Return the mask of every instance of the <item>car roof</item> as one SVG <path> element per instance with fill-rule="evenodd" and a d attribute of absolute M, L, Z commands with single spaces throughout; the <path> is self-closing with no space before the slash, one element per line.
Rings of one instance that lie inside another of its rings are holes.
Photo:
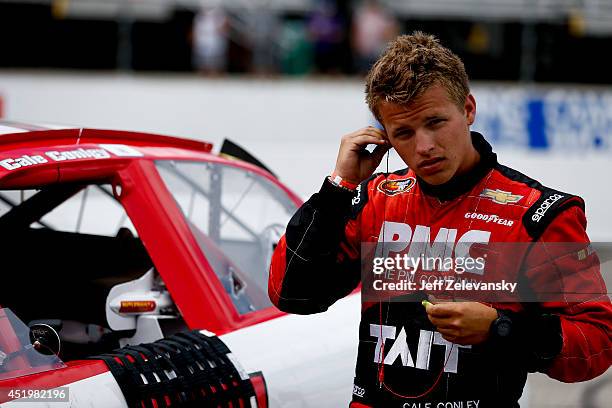
<path fill-rule="evenodd" d="M 269 179 L 278 184 L 278 180 L 268 171 L 249 162 L 212 152 L 213 144 L 208 142 L 143 132 L 86 128 L 58 125 L 20 122 L 0 120 L 0 189 L 23 188 L 27 186 L 42 185 L 58 182 L 59 172 L 63 173 L 61 180 L 66 180 L 66 169 L 70 170 L 70 180 L 83 180 L 102 177 L 127 162 L 140 159 L 202 161 L 227 165 L 249 171 Z M 279 184 L 297 203 L 300 199 L 283 185 Z"/>
<path fill-rule="evenodd" d="M 38 124 L 0 120 L 0 152 L 6 152 L 12 150 L 18 150 L 30 148 L 51 148 L 58 146 L 96 144 L 117 144 L 135 147 L 157 147 L 155 156 L 163 155 L 163 148 L 174 149 L 178 148 L 188 150 L 197 153 L 210 153 L 213 147 L 212 143 L 188 139 L 142 132 L 85 128 L 74 126 L 69 126 L 46 124 Z M 146 151 L 141 151 L 141 157 L 146 155 Z M 168 153 L 172 156 L 171 149 Z"/>

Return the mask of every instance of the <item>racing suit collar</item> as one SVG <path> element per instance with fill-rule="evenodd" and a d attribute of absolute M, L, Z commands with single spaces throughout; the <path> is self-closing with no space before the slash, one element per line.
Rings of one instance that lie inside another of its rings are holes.
<path fill-rule="evenodd" d="M 492 150 L 491 146 L 479 132 L 472 131 L 471 136 L 473 145 L 480 155 L 480 159 L 476 166 L 468 172 L 459 176 L 454 177 L 446 183 L 439 185 L 433 185 L 429 184 L 417 176 L 417 181 L 422 191 L 426 194 L 437 198 L 441 201 L 449 201 L 471 190 L 476 184 L 482 180 L 497 163 L 497 156 Z"/>

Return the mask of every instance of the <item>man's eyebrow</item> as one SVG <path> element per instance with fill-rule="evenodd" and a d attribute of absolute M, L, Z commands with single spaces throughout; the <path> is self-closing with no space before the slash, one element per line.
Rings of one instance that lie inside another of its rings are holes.
<path fill-rule="evenodd" d="M 409 132 L 412 131 L 412 128 L 408 126 L 402 125 L 400 125 L 400 126 L 394 129 L 393 128 L 393 133 L 395 134 L 407 131 Z"/>

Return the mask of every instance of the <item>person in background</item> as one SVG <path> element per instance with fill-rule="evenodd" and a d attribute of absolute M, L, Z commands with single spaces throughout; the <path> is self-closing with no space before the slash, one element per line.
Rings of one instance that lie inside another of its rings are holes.
<path fill-rule="evenodd" d="M 228 17 L 224 10 L 220 7 L 204 7 L 195 15 L 193 26 L 193 66 L 199 73 L 217 75 L 225 72 L 228 64 L 228 55 L 229 41 L 228 36 L 229 28 Z"/>
<path fill-rule="evenodd" d="M 253 73 L 260 75 L 268 75 L 277 73 L 279 69 L 281 19 L 277 11 L 263 7 L 255 7 L 249 10 L 248 22 L 249 30 L 249 38 L 252 48 L 253 58 L 252 69 Z"/>
<path fill-rule="evenodd" d="M 398 23 L 394 16 L 385 10 L 378 0 L 364 0 L 356 10 L 353 16 L 352 29 L 351 36 L 355 67 L 356 71 L 361 74 L 365 74 L 376 60 L 388 42 L 397 36 L 399 29 Z"/>
<path fill-rule="evenodd" d="M 309 38 L 313 46 L 314 58 L 314 62 L 317 73 L 326 74 L 335 74 L 340 73 L 343 53 L 342 46 L 346 33 L 345 21 L 338 12 L 335 1 L 331 0 L 317 0 L 316 7 L 309 19 L 307 28 Z"/>

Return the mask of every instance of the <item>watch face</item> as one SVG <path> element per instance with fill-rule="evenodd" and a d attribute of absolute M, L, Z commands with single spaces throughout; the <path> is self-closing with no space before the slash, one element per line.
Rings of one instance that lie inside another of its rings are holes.
<path fill-rule="evenodd" d="M 501 337 L 506 337 L 510 335 L 511 330 L 511 326 L 512 326 L 510 321 L 505 319 L 503 319 L 498 322 L 496 326 L 497 335 Z"/>

